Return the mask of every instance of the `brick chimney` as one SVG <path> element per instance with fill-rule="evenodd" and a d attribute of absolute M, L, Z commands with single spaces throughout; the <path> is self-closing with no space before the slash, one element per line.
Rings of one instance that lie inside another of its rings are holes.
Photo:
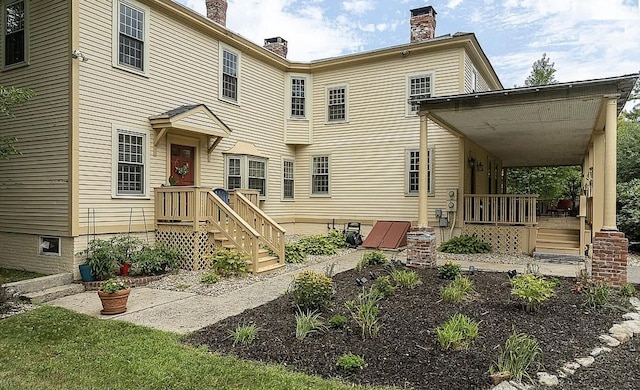
<path fill-rule="evenodd" d="M 269 38 L 264 40 L 264 48 L 286 59 L 288 51 L 287 41 L 280 37 L 275 37 L 273 38 Z"/>
<path fill-rule="evenodd" d="M 426 7 L 418 8 L 410 10 L 411 14 L 410 21 L 410 41 L 411 43 L 424 41 L 435 37 L 436 19 L 436 12 L 431 5 Z"/>
<path fill-rule="evenodd" d="M 217 23 L 223 26 L 226 26 L 226 22 L 227 0 L 205 0 L 206 7 L 207 13 L 207 17 Z"/>

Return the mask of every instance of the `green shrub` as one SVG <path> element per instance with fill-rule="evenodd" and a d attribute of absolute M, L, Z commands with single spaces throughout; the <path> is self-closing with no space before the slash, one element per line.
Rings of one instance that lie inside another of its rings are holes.
<path fill-rule="evenodd" d="M 469 279 L 465 277 L 458 277 L 446 286 L 441 289 L 441 295 L 444 301 L 447 302 L 456 303 L 461 301 L 469 295 L 474 292 L 474 287 L 473 282 Z"/>
<path fill-rule="evenodd" d="M 448 321 L 436 329 L 438 340 L 442 348 L 446 350 L 450 348 L 456 349 L 465 349 L 477 338 L 478 334 L 479 323 L 472 320 L 468 317 L 462 314 L 456 314 Z"/>
<path fill-rule="evenodd" d="M 333 242 L 326 237 L 322 235 L 312 235 L 300 239 L 297 243 L 300 247 L 303 252 L 309 255 L 321 255 L 323 256 L 336 254 L 338 249 Z"/>
<path fill-rule="evenodd" d="M 184 257 L 178 248 L 166 246 L 162 243 L 158 243 L 154 246 L 144 246 L 139 250 L 133 253 L 131 257 L 131 267 L 129 271 L 131 275 L 156 275 L 172 271 L 177 269 L 179 265 L 179 261 Z"/>
<path fill-rule="evenodd" d="M 527 312 L 537 312 L 543 302 L 555 296 L 553 289 L 554 283 L 547 281 L 543 277 L 532 274 L 519 274 L 511 279 L 511 286 L 512 284 L 511 294 L 520 299 L 524 307 Z"/>
<path fill-rule="evenodd" d="M 620 231 L 624 232 L 627 237 L 630 241 L 636 241 L 640 240 L 640 178 L 636 178 L 626 182 L 619 182 L 617 185 L 617 224 Z"/>
<path fill-rule="evenodd" d="M 293 281 L 291 291 L 296 305 L 303 310 L 322 310 L 330 305 L 332 299 L 334 294 L 333 283 L 332 279 L 320 273 L 310 270 L 306 270 L 295 276 Z"/>
<path fill-rule="evenodd" d="M 377 250 L 372 251 L 364 253 L 360 262 L 357 268 L 362 269 L 368 266 L 379 265 L 384 264 L 388 262 L 387 255 L 383 251 Z"/>
<path fill-rule="evenodd" d="M 317 333 L 326 331 L 327 329 L 322 318 L 320 313 L 313 311 L 309 311 L 303 312 L 299 309 L 295 316 L 296 320 L 296 339 L 301 340 L 313 333 Z"/>
<path fill-rule="evenodd" d="M 354 370 L 357 368 L 364 368 L 366 365 L 365 359 L 360 356 L 350 353 L 342 355 L 338 359 L 336 365 L 341 368 L 345 370 L 350 371 Z"/>
<path fill-rule="evenodd" d="M 359 324 L 361 331 L 361 336 L 363 339 L 370 338 L 375 338 L 380 328 L 380 323 L 378 315 L 379 311 L 378 303 L 382 298 L 380 294 L 371 288 L 367 294 L 363 287 L 363 292 L 359 294 L 356 300 L 345 302 L 345 307 L 350 311 L 352 318 Z"/>
<path fill-rule="evenodd" d="M 452 261 L 447 260 L 444 264 L 438 267 L 438 274 L 439 278 L 453 280 L 457 277 L 461 275 L 461 269 L 460 265 Z"/>
<path fill-rule="evenodd" d="M 239 326 L 234 330 L 229 332 L 231 336 L 234 340 L 233 345 L 240 344 L 246 346 L 250 345 L 255 339 L 258 328 L 254 325 L 242 325 L 244 326 Z"/>
<path fill-rule="evenodd" d="M 529 371 L 537 371 L 540 367 L 543 356 L 542 350 L 535 339 L 523 333 L 518 333 L 514 332 L 507 340 L 504 347 L 500 346 L 499 355 L 497 360 L 490 368 L 490 373 L 493 374 L 501 372 L 507 372 L 511 374 L 511 377 L 517 381 L 521 381 L 524 376 L 531 381 Z"/>
<path fill-rule="evenodd" d="M 401 269 L 393 269 L 390 276 L 394 283 L 396 287 L 407 289 L 413 289 L 422 283 L 419 277 L 415 272 L 407 270 Z"/>
<path fill-rule="evenodd" d="M 464 254 L 468 254 L 487 253 L 491 251 L 491 246 L 487 243 L 478 240 L 476 236 L 464 235 L 455 237 L 446 242 L 442 243 L 438 250 L 445 253 Z"/>
<path fill-rule="evenodd" d="M 634 286 L 630 283 L 625 283 L 625 284 L 621 286 L 619 292 L 621 296 L 627 298 L 636 296 L 636 290 Z"/>
<path fill-rule="evenodd" d="M 216 248 L 212 256 L 208 257 L 211 261 L 211 268 L 214 272 L 223 277 L 245 275 L 248 271 L 248 265 L 249 258 L 243 253 L 234 249 Z"/>
<path fill-rule="evenodd" d="M 336 314 L 330 318 L 328 323 L 331 327 L 338 328 L 344 328 L 348 322 L 348 318 L 344 315 Z"/>
<path fill-rule="evenodd" d="M 390 276 L 381 276 L 376 279 L 372 285 L 372 289 L 378 293 L 381 297 L 385 298 L 390 296 L 395 293 L 395 287 L 391 283 Z"/>
<path fill-rule="evenodd" d="M 200 283 L 206 285 L 211 285 L 216 283 L 220 281 L 220 276 L 216 273 L 214 271 L 210 271 L 200 276 Z"/>
<path fill-rule="evenodd" d="M 610 302 L 611 294 L 611 290 L 609 286 L 604 283 L 595 283 L 589 282 L 582 291 L 586 299 L 585 304 L 588 308 L 595 309 L 605 306 Z"/>
<path fill-rule="evenodd" d="M 285 246 L 285 261 L 288 263 L 302 263 L 306 260 L 306 255 L 303 250 L 302 246 L 297 243 L 286 243 Z"/>
<path fill-rule="evenodd" d="M 335 230 L 330 230 L 327 236 L 327 240 L 338 249 L 346 248 L 348 247 L 348 243 L 346 241 L 343 233 L 339 231 Z"/>

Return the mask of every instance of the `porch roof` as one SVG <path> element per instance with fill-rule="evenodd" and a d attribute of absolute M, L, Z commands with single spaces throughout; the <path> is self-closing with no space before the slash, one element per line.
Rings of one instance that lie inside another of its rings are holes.
<path fill-rule="evenodd" d="M 555 84 L 439 97 L 418 97 L 413 100 L 421 103 L 420 113 L 457 135 L 466 137 L 503 161 L 503 167 L 546 166 L 580 165 L 589 145 L 593 130 L 604 130 L 604 108 L 607 98 L 618 97 L 618 114 L 622 110 L 640 74 L 633 74 L 617 77 Z"/>

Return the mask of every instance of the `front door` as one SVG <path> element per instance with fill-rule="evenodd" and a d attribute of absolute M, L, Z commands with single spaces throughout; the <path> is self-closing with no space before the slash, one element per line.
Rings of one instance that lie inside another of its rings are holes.
<path fill-rule="evenodd" d="M 195 147 L 173 144 L 171 146 L 171 173 L 170 173 L 172 185 L 183 186 L 194 186 L 194 171 L 195 167 L 194 162 Z"/>

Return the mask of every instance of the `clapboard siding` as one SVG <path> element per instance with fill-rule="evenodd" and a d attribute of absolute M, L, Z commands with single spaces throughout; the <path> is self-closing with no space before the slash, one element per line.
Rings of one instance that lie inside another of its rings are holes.
<path fill-rule="evenodd" d="M 151 161 L 149 169 L 151 191 L 149 199 L 112 199 L 112 129 L 114 125 L 133 130 L 147 130 L 151 137 L 151 146 L 155 135 L 147 118 L 186 104 L 206 104 L 232 131 L 232 135 L 222 141 L 212 153 L 209 161 L 206 154 L 206 138 L 196 136 L 193 140 L 198 146 L 199 185 L 217 187 L 224 186 L 224 158 L 222 152 L 229 149 L 239 140 L 254 143 L 260 151 L 268 156 L 268 199 L 262 206 L 274 216 L 294 216 L 288 204 L 280 202 L 281 182 L 281 156 L 294 157 L 294 149 L 284 144 L 283 98 L 284 72 L 258 61 L 246 53 L 240 53 L 240 104 L 232 104 L 218 99 L 219 77 L 219 42 L 214 38 L 175 19 L 152 6 L 150 16 L 148 78 L 112 66 L 111 48 L 112 42 L 112 2 L 108 0 L 80 4 L 81 46 L 91 53 L 91 61 L 83 64 L 80 75 L 80 221 L 81 229 L 87 225 L 86 212 L 90 210 L 92 225 L 94 210 L 96 224 L 102 226 L 114 226 L 150 224 L 153 217 L 153 188 L 167 183 L 167 137 L 158 143 L 154 156 L 152 145 L 149 150 Z"/>
<path fill-rule="evenodd" d="M 30 25 L 30 62 L 28 66 L 2 71 L 2 85 L 30 88 L 37 94 L 28 104 L 15 108 L 15 118 L 0 117 L 0 136 L 16 136 L 18 141 L 15 145 L 23 154 L 0 163 L 0 230 L 5 232 L 56 235 L 66 235 L 69 230 L 69 137 L 69 84 L 70 45 L 69 2 L 62 0 L 31 1 L 29 9 Z M 26 252 L 37 251 L 37 236 L 23 239 L 33 241 L 33 247 Z M 41 258 L 44 262 L 53 261 L 49 255 Z M 5 235 L 20 240 L 21 235 Z M 16 261 L 27 259 L 21 255 Z M 29 263 L 38 262 L 29 257 Z"/>
<path fill-rule="evenodd" d="M 471 58 L 465 50 L 464 55 L 464 75 L 465 85 L 464 92 L 469 93 L 474 92 L 474 87 L 472 82 L 473 76 L 473 72 L 476 71 L 476 79 L 475 92 L 481 92 L 491 90 L 486 80 L 482 75 L 482 73 L 477 71 L 476 67 Z"/>

